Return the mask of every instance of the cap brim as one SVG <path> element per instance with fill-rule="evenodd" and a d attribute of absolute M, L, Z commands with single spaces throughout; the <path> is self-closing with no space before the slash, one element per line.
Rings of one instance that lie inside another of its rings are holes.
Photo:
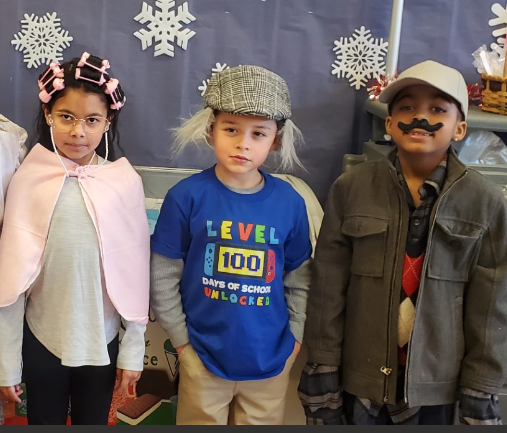
<path fill-rule="evenodd" d="M 425 85 L 429 85 L 433 87 L 437 87 L 435 85 L 430 83 L 427 81 L 416 78 L 408 77 L 404 78 L 398 79 L 387 86 L 380 94 L 378 99 L 381 102 L 389 104 L 393 99 L 397 93 L 408 86 L 421 84 Z"/>

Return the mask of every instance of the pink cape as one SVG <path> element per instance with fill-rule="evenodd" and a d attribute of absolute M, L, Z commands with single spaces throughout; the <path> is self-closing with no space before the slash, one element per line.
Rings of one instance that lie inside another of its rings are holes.
<path fill-rule="evenodd" d="M 107 292 L 114 306 L 124 319 L 143 324 L 148 323 L 149 307 L 149 282 L 150 236 L 146 211 L 142 179 L 125 157 L 111 163 L 92 167 L 83 173 L 75 172 L 76 164 L 66 158 L 62 158 L 69 172 L 78 178 L 86 206 L 97 231 L 100 247 Z M 28 154 L 12 178 L 7 194 L 3 227 L 0 239 L 0 307 L 11 305 L 30 287 L 40 272 L 52 215 L 66 177 L 65 170 L 56 154 L 37 144 Z M 69 233 L 69 239 L 73 236 L 79 236 L 79 227 L 75 233 Z"/>

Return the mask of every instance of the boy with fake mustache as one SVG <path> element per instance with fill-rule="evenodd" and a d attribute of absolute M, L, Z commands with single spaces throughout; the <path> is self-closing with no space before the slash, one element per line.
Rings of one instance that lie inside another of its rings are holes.
<path fill-rule="evenodd" d="M 501 424 L 498 394 L 507 377 L 507 219 L 506 200 L 500 188 L 479 173 L 460 162 L 450 143 L 464 139 L 467 130 L 468 94 L 464 77 L 456 70 L 433 61 L 425 61 L 406 70 L 381 92 L 380 101 L 388 104 L 389 113 L 384 125 L 397 146 L 384 160 L 364 163 L 340 175 L 330 190 L 315 255 L 305 332 L 309 360 L 302 374 L 298 391 L 309 424 Z"/>

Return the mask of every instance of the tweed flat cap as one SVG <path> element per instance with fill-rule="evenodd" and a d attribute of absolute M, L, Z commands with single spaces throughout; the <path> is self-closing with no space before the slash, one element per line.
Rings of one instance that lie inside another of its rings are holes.
<path fill-rule="evenodd" d="M 283 120 L 291 117 L 291 106 L 289 90 L 286 81 L 275 73 L 259 66 L 243 65 L 224 70 L 212 76 L 204 95 L 204 105 L 213 109 L 239 115 L 251 115 L 260 116 L 275 120 Z"/>

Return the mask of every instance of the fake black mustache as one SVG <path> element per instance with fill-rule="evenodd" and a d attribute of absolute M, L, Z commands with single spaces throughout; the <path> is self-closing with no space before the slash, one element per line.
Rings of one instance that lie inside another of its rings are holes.
<path fill-rule="evenodd" d="M 406 124 L 401 122 L 398 123 L 398 127 L 404 132 L 408 132 L 414 129 L 422 129 L 427 131 L 431 133 L 436 131 L 443 127 L 443 123 L 438 123 L 434 125 L 429 124 L 427 120 L 425 119 L 420 120 L 415 117 L 410 124 Z"/>

